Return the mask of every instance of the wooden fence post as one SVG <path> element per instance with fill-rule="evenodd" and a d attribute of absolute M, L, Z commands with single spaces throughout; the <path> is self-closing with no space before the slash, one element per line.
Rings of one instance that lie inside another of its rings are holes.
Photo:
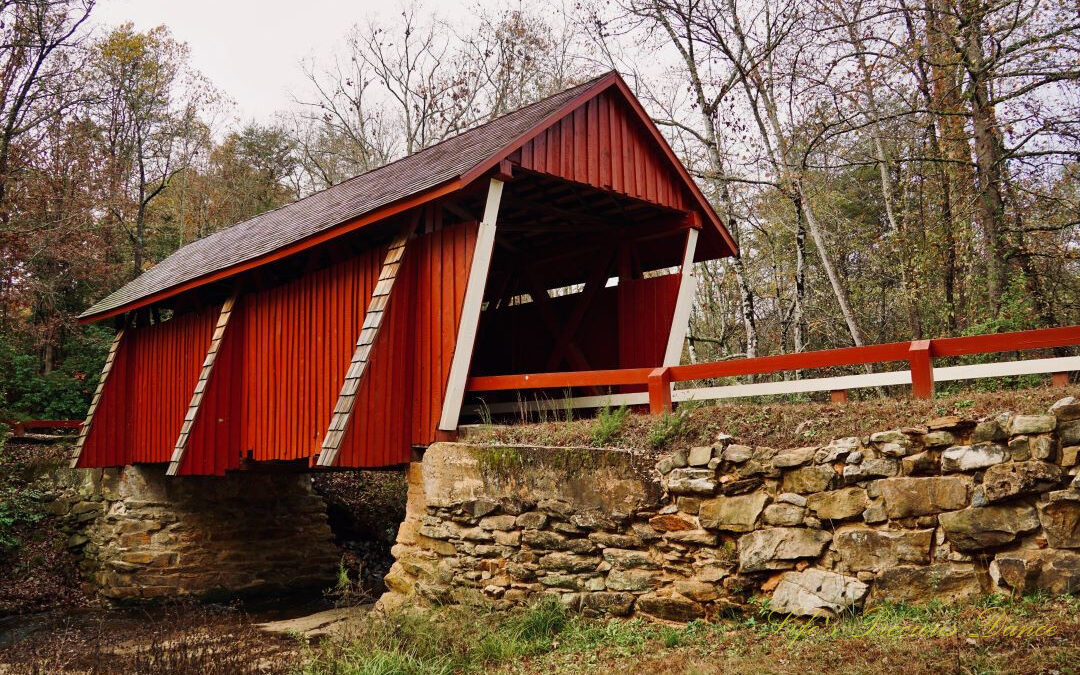
<path fill-rule="evenodd" d="M 653 369 L 648 378 L 648 386 L 650 406 L 650 413 L 656 415 L 671 412 L 672 408 L 671 388 L 672 378 L 670 368 L 666 367 Z"/>
<path fill-rule="evenodd" d="M 1052 374 L 1052 386 L 1055 388 L 1061 388 L 1063 389 L 1067 387 L 1069 383 L 1069 372 L 1057 372 Z"/>
<path fill-rule="evenodd" d="M 839 389 L 830 391 L 830 399 L 832 403 L 837 404 L 847 403 L 849 399 L 848 390 L 844 389 Z"/>
<path fill-rule="evenodd" d="M 912 342 L 909 351 L 909 359 L 912 381 L 912 393 L 915 398 L 926 399 L 932 398 L 934 385 L 933 376 L 931 340 L 918 340 Z"/>

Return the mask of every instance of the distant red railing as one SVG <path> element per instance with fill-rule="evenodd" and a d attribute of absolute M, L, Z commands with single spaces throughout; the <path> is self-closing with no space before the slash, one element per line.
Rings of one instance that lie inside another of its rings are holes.
<path fill-rule="evenodd" d="M 671 384 L 677 382 L 841 366 L 907 361 L 910 365 L 913 397 L 930 398 L 933 393 L 933 358 L 994 353 L 1080 345 L 1080 326 L 1063 327 L 995 334 L 902 342 L 715 362 L 655 368 L 639 368 L 472 377 L 468 380 L 466 388 L 469 392 L 502 391 L 529 389 L 643 385 L 648 386 L 650 411 L 656 414 L 671 411 Z M 1067 373 L 1054 373 L 1054 384 L 1064 386 L 1067 382 Z"/>
<path fill-rule="evenodd" d="M 13 436 L 17 438 L 26 436 L 28 430 L 70 429 L 77 430 L 81 429 L 83 422 L 82 420 L 23 420 L 19 421 L 4 421 L 3 423 L 9 425 L 13 431 Z"/>

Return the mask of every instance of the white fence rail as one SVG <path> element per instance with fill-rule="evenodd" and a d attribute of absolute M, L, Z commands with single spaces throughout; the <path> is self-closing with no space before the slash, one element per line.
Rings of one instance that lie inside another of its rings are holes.
<path fill-rule="evenodd" d="M 877 373 L 708 387 L 676 389 L 672 392 L 672 402 L 704 401 L 762 396 L 832 391 L 895 385 L 911 385 L 912 379 L 910 370 Z M 956 381 L 1024 375 L 1080 371 L 1080 357 L 1060 357 L 959 366 L 933 367 L 934 382 Z M 647 392 L 551 399 L 537 398 L 512 402 L 470 405 L 466 410 L 474 414 L 482 414 L 485 410 L 493 415 L 530 411 L 593 408 L 648 404 L 649 397 Z"/>

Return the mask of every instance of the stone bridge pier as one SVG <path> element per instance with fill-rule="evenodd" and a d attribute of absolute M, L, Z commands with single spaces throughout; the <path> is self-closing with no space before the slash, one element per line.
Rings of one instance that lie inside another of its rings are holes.
<path fill-rule="evenodd" d="M 313 489 L 309 474 L 236 472 L 224 477 L 168 477 L 162 465 L 139 465 L 116 469 L 80 469 L 66 476 L 70 488 L 53 508 L 67 511 L 81 526 L 68 545 L 82 552 L 82 564 L 96 591 L 115 601 L 190 596 L 231 596 L 299 590 L 330 585 L 334 580 L 339 557 L 327 519 L 325 502 Z"/>

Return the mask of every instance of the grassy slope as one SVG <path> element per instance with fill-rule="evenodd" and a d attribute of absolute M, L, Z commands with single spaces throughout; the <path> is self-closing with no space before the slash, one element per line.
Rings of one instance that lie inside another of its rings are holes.
<path fill-rule="evenodd" d="M 954 414 L 966 417 L 983 417 L 1006 411 L 1032 414 L 1044 412 L 1054 402 L 1067 395 L 1080 396 L 1080 387 L 1073 386 L 1066 390 L 1047 387 L 989 392 L 972 391 L 925 400 L 873 397 L 843 404 L 821 403 L 790 403 L 775 398 L 746 402 L 733 402 L 693 408 L 666 421 L 645 415 L 629 414 L 613 433 L 608 427 L 601 431 L 602 419 L 577 419 L 505 426 L 479 427 L 469 438 L 494 442 L 554 445 L 595 445 L 663 449 L 712 442 L 717 433 L 727 433 L 748 444 L 775 447 L 792 447 L 826 442 L 831 439 L 858 435 L 921 423 L 935 417 Z"/>

